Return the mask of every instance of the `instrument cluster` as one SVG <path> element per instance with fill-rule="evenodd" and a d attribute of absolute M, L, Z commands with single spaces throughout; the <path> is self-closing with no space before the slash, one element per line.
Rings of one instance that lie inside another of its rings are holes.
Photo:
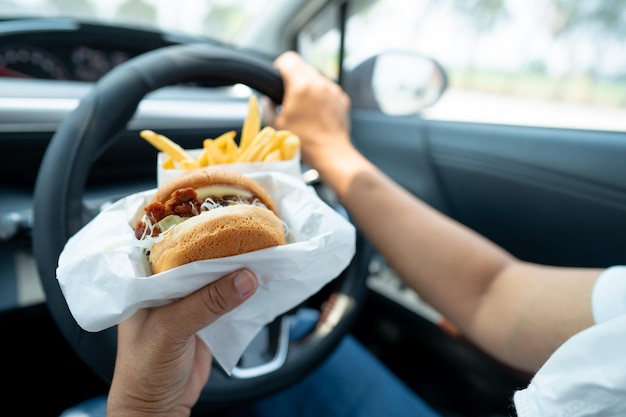
<path fill-rule="evenodd" d="M 129 59 L 136 54 L 126 50 L 98 48 L 93 46 L 83 45 L 60 46 L 51 49 L 28 43 L 7 43 L 0 46 L 0 76 L 7 77 L 83 81 L 96 81 L 111 69 Z"/>
<path fill-rule="evenodd" d="M 181 37 L 177 39 L 172 35 L 154 30 L 101 24 L 80 22 L 73 19 L 22 19 L 0 20 L 0 77 L 94 82 L 118 65 L 139 54 L 165 46 L 181 43 L 197 42 L 200 40 Z"/>

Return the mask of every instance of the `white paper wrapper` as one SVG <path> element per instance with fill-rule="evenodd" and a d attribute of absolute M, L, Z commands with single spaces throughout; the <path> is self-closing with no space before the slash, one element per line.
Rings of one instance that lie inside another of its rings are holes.
<path fill-rule="evenodd" d="M 230 257 L 191 263 L 175 269 L 151 276 L 149 263 L 133 233 L 133 225 L 155 190 L 132 195 L 110 205 L 69 240 L 60 256 L 57 277 L 69 307 L 78 324 L 87 331 L 101 331 L 122 321 L 141 308 L 162 305 L 187 295 L 234 270 L 245 267 L 255 272 L 259 280 L 259 288 L 252 298 L 199 333 L 211 349 L 215 358 L 225 371 L 230 373 L 255 335 L 276 317 L 301 303 L 341 273 L 348 265 L 355 252 L 355 231 L 353 225 L 323 202 L 312 189 L 299 178 L 284 171 L 243 172 L 260 183 L 277 203 L 281 218 L 290 227 L 286 245 Z"/>

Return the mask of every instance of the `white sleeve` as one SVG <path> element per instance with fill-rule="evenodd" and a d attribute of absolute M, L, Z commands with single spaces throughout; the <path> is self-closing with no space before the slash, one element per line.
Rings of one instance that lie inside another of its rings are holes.
<path fill-rule="evenodd" d="M 626 313 L 626 266 L 614 266 L 607 269 L 600 275 L 595 284 L 592 293 L 592 310 L 594 319 L 596 323 L 601 323 Z"/>
<path fill-rule="evenodd" d="M 518 417 L 535 417 L 556 416 L 579 417 L 617 417 L 626 416 L 626 402 L 624 398 L 624 389 L 626 382 L 626 314 L 591 327 L 575 335 L 564 343 L 548 360 L 536 374 L 527 388 L 516 392 L 513 399 Z"/>

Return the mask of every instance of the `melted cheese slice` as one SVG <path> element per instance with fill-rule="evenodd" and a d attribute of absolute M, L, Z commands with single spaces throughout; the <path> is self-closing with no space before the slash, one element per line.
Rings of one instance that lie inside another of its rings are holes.
<path fill-rule="evenodd" d="M 231 195 L 246 198 L 253 197 L 253 194 L 249 191 L 242 188 L 225 185 L 213 185 L 196 189 L 197 196 L 201 201 L 211 196 L 218 197 L 230 196 Z"/>

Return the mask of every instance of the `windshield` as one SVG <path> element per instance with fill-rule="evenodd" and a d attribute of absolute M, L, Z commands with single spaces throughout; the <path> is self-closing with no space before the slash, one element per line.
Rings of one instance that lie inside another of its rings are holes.
<path fill-rule="evenodd" d="M 52 17 L 69 17 L 104 23 L 114 23 L 134 27 L 149 27 L 183 34 L 204 36 L 225 43 L 229 43 L 248 27 L 254 17 L 267 7 L 271 0 L 105 0 L 0 0 L 0 18 L 37 16 Z"/>

